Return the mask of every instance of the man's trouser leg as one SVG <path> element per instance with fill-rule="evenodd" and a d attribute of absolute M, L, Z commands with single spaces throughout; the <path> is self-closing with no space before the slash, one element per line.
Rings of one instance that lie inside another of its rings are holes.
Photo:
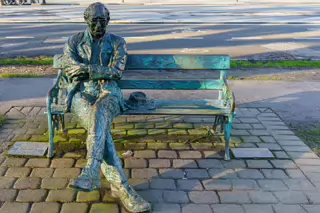
<path fill-rule="evenodd" d="M 107 104 L 109 103 L 99 102 L 92 106 L 90 106 L 84 101 L 75 97 L 72 109 L 75 114 L 79 117 L 82 122 L 86 126 L 88 131 L 88 135 L 86 143 L 87 147 L 87 164 L 78 178 L 72 181 L 71 186 L 75 188 L 78 188 L 90 191 L 100 187 L 100 169 L 104 154 L 106 137 L 106 129 L 110 128 L 111 124 L 109 112 Z"/>

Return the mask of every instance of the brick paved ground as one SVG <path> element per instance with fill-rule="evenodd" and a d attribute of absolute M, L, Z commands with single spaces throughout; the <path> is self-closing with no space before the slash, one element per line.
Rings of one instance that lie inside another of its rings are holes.
<path fill-rule="evenodd" d="M 117 148 L 120 154 L 129 149 L 133 151 L 133 156 L 123 159 L 124 168 L 132 184 L 144 198 L 153 204 L 154 212 L 169 213 L 192 213 L 196 212 L 207 213 L 281 213 L 285 212 L 296 213 L 320 213 L 320 160 L 279 118 L 272 110 L 264 108 L 243 108 L 238 110 L 233 130 L 232 145 L 236 147 L 267 147 L 274 153 L 275 159 L 256 159 L 223 161 L 222 156 L 223 145 L 218 143 L 219 137 L 203 137 L 206 133 L 205 127 L 212 123 L 212 118 L 202 117 L 120 116 L 115 120 L 113 132 Z M 126 212 L 109 194 L 109 185 L 104 179 L 101 190 L 88 193 L 71 191 L 67 186 L 70 179 L 77 176 L 85 164 L 85 143 L 86 131 L 77 125 L 76 121 L 70 115 L 66 117 L 68 130 L 65 134 L 60 133 L 56 137 L 56 157 L 51 160 L 44 158 L 21 158 L 7 157 L 5 153 L 14 141 L 48 141 L 46 117 L 42 114 L 46 108 L 36 107 L 12 107 L 6 114 L 8 120 L 0 131 L 0 205 L 0 213 L 7 212 L 21 213 L 30 212 L 34 213 L 43 212 L 49 213 L 60 212 Z"/>

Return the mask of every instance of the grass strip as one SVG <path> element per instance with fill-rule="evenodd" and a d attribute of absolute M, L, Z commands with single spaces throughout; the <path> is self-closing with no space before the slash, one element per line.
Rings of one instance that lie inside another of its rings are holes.
<path fill-rule="evenodd" d="M 0 127 L 3 125 L 6 120 L 6 117 L 4 115 L 0 115 Z"/>
<path fill-rule="evenodd" d="M 33 78 L 42 77 L 41 75 L 33 74 L 24 74 L 8 73 L 2 73 L 4 74 L 0 74 L 0 78 Z"/>
<path fill-rule="evenodd" d="M 243 61 L 231 60 L 231 61 L 230 65 L 231 69 L 242 68 L 320 68 L 320 61 L 268 61 L 264 62 L 258 61 L 257 62 L 251 61 Z M 31 58 L 22 57 L 10 59 L 0 59 L 0 65 L 52 65 L 53 63 L 53 59 L 52 57 L 40 56 L 41 57 Z"/>

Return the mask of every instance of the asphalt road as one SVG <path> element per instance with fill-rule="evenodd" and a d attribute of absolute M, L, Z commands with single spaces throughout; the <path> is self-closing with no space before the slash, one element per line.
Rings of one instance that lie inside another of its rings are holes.
<path fill-rule="evenodd" d="M 108 27 L 108 31 L 125 38 L 128 44 L 129 53 L 180 54 L 227 54 L 234 58 L 249 58 L 255 55 L 259 54 L 283 52 L 297 56 L 315 58 L 320 57 L 319 41 L 320 25 L 268 25 L 250 24 L 246 25 L 224 24 L 198 24 L 190 25 L 184 24 L 150 25 L 112 24 Z M 87 26 L 83 23 L 57 23 L 53 24 L 0 24 L 0 57 L 26 56 L 33 57 L 41 55 L 51 56 L 62 52 L 65 41 L 70 36 L 78 32 L 83 31 Z"/>

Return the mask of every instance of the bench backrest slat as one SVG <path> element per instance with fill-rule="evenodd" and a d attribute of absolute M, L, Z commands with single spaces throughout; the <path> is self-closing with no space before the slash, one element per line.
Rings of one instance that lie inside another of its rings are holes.
<path fill-rule="evenodd" d="M 198 70 L 196 69 L 203 70 L 221 70 L 230 69 L 230 56 L 201 55 L 157 55 L 137 54 L 128 55 L 126 69 L 143 69 L 154 70 L 169 69 L 180 70 L 191 69 Z"/>
<path fill-rule="evenodd" d="M 223 88 L 224 84 L 223 80 L 216 80 L 121 80 L 117 83 L 121 89 L 136 89 L 157 90 L 218 90 Z"/>
<path fill-rule="evenodd" d="M 230 69 L 230 56 L 205 55 L 159 55 L 133 54 L 129 54 L 126 65 L 127 70 L 139 69 L 144 70 L 225 70 Z M 63 59 L 63 55 L 58 54 L 54 56 L 53 68 L 64 68 Z"/>

